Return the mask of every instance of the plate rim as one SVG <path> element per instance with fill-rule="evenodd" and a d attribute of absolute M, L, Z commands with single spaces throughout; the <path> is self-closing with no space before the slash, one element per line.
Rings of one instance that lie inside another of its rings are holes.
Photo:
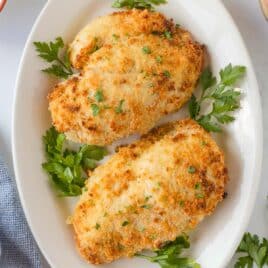
<path fill-rule="evenodd" d="M 247 199 L 247 210 L 245 209 L 241 217 L 243 218 L 243 225 L 241 224 L 240 229 L 235 235 L 233 246 L 225 250 L 225 253 L 223 253 L 225 257 L 221 267 L 225 267 L 231 259 L 247 227 L 255 204 L 260 183 L 263 155 L 263 121 L 261 100 L 260 91 L 251 58 L 241 33 L 233 18 L 221 0 L 216 1 L 220 7 L 224 16 L 231 24 L 237 38 L 240 47 L 244 50 L 248 64 L 247 69 L 250 70 L 250 75 L 256 97 L 255 104 L 256 102 L 255 112 L 257 115 L 256 125 L 257 127 L 255 131 L 258 140 L 256 143 L 256 158 L 253 172 L 254 176 L 254 181 L 253 188 L 251 190 L 251 198 Z M 30 48 L 32 37 L 36 31 L 41 20 L 47 9 L 54 0 L 48 0 L 45 4 L 37 17 L 27 38 L 20 60 L 16 77 L 15 88 L 12 107 L 12 119 L 11 126 L 12 124 L 11 134 L 12 156 L 13 165 L 17 189 L 18 191 L 20 200 L 25 216 L 27 222 L 31 232 L 42 254 L 51 267 L 55 267 L 46 249 L 41 246 L 42 243 L 37 231 L 35 231 L 34 225 L 31 220 L 30 213 L 27 208 L 27 206 L 22 189 L 21 184 L 22 180 L 19 175 L 19 169 L 17 163 L 18 162 L 16 148 L 16 118 L 17 114 L 16 110 L 16 106 L 18 99 L 17 97 L 20 86 L 21 74 L 28 49 Z"/>

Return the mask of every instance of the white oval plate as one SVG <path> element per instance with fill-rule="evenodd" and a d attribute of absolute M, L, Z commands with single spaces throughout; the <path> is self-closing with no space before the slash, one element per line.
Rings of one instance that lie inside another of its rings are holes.
<path fill-rule="evenodd" d="M 211 57 L 212 66 L 215 73 L 229 63 L 245 65 L 247 69 L 246 79 L 240 84 L 243 91 L 242 107 L 236 115 L 236 121 L 225 129 L 224 133 L 215 137 L 218 143 L 225 150 L 230 177 L 230 181 L 228 185 L 228 198 L 219 205 L 215 213 L 204 221 L 192 235 L 192 242 L 191 254 L 205 268 L 220 268 L 226 266 L 237 246 L 245 229 L 254 204 L 261 169 L 262 149 L 262 127 L 260 97 L 255 77 L 248 54 L 238 31 L 231 18 L 220 1 L 216 0 L 169 0 L 169 4 L 161 6 L 158 10 L 171 17 L 178 23 L 190 30 L 199 41 L 206 44 Z M 33 41 L 49 41 L 60 35 L 66 42 L 70 42 L 81 28 L 89 21 L 97 16 L 106 14 L 114 11 L 111 7 L 111 0 L 50 0 L 47 4 L 38 18 L 28 39 L 21 62 L 17 81 L 13 120 L 13 152 L 15 172 L 21 200 L 28 222 L 40 248 L 52 267 L 65 268 L 95 267 L 84 262 L 76 252 L 71 228 L 65 224 L 66 217 L 71 214 L 72 201 L 57 197 L 49 185 L 47 176 L 42 170 L 40 165 L 44 159 L 41 138 L 45 131 L 51 124 L 46 96 L 54 81 L 40 71 L 45 65 L 37 56 L 33 46 Z M 135 258 L 120 260 L 102 267 L 121 268 L 159 267 L 144 260 Z M 186 108 L 175 115 L 170 116 L 163 121 L 186 116 Z"/>

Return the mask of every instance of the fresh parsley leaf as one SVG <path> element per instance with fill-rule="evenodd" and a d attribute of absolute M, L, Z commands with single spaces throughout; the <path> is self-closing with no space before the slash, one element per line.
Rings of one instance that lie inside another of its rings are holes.
<path fill-rule="evenodd" d="M 200 111 L 200 103 L 197 101 L 195 96 L 193 94 L 192 96 L 189 103 L 189 108 L 190 116 L 192 119 L 196 119 L 196 118 Z"/>
<path fill-rule="evenodd" d="M 93 103 L 92 105 L 91 103 L 91 108 L 93 116 L 97 116 L 100 112 L 101 109 L 100 108 L 97 104 Z"/>
<path fill-rule="evenodd" d="M 112 5 L 112 7 L 117 8 L 121 8 L 134 9 L 132 8 L 141 9 L 147 9 L 152 11 L 156 9 L 155 8 L 154 6 L 157 6 L 161 4 L 166 4 L 167 2 L 167 0 L 115 0 Z"/>
<path fill-rule="evenodd" d="M 168 243 L 158 250 L 154 251 L 155 255 L 153 256 L 145 255 L 141 253 L 137 253 L 136 256 L 147 259 L 148 260 L 152 262 L 158 263 L 160 267 L 165 268 L 201 268 L 201 266 L 192 259 L 191 258 L 183 257 L 180 256 L 183 250 L 183 249 L 187 249 L 190 247 L 189 238 L 186 236 L 179 236 L 175 241 L 171 242 Z"/>
<path fill-rule="evenodd" d="M 221 132 L 221 128 L 220 127 L 215 120 L 214 121 L 211 115 L 205 115 L 201 117 L 196 121 L 207 131 L 210 132 Z"/>
<path fill-rule="evenodd" d="M 55 75 L 55 76 L 66 79 L 68 76 L 73 74 L 73 73 L 69 59 L 68 53 L 64 53 L 63 57 L 60 57 L 61 51 L 64 47 L 64 43 L 61 37 L 57 37 L 54 42 L 48 42 L 50 43 L 42 42 L 35 42 L 33 43 L 37 52 L 38 52 L 38 56 L 49 63 L 53 63 L 51 66 L 42 70 L 43 71 L 49 74 Z"/>
<path fill-rule="evenodd" d="M 123 108 L 122 110 L 123 104 L 125 100 L 120 100 L 119 105 L 115 108 L 115 112 L 118 114 L 123 112 Z"/>
<path fill-rule="evenodd" d="M 89 169 L 93 169 L 97 166 L 97 161 L 101 160 L 107 153 L 106 149 L 102 147 L 97 146 L 85 145 L 81 147 L 78 151 L 73 151 L 66 149 L 64 149 L 65 145 L 65 135 L 57 132 L 54 127 L 51 127 L 46 133 L 43 137 L 43 142 L 45 147 L 46 157 L 46 162 L 42 164 L 43 169 L 48 173 L 52 181 L 61 195 L 68 196 L 73 196 L 80 195 L 84 186 L 87 177 L 85 172 Z"/>
<path fill-rule="evenodd" d="M 215 77 L 213 77 L 212 73 L 209 68 L 206 68 L 202 73 L 199 80 L 202 87 L 203 91 L 216 84 L 217 81 Z"/>
<path fill-rule="evenodd" d="M 241 93 L 234 88 L 235 83 L 245 74 L 246 68 L 243 66 L 233 66 L 230 64 L 220 71 L 220 80 L 217 84 L 217 79 L 213 76 L 211 71 L 209 69 L 205 69 L 201 75 L 199 80 L 201 87 L 202 91 L 201 96 L 199 100 L 193 95 L 189 103 L 189 109 L 190 117 L 195 120 L 205 129 L 210 132 L 220 132 L 221 128 L 220 124 L 227 124 L 234 121 L 235 119 L 230 113 L 236 110 L 240 107 L 239 100 Z M 210 104 L 212 108 L 211 111 L 206 114 L 200 114 L 202 106 L 205 101 Z"/>
<path fill-rule="evenodd" d="M 234 67 L 230 64 L 222 70 L 220 71 L 221 83 L 225 85 L 231 85 L 237 82 L 238 79 L 242 78 L 245 73 L 246 69 L 244 66 L 234 66 Z"/>
<path fill-rule="evenodd" d="M 94 96 L 96 101 L 98 102 L 102 102 L 104 100 L 103 91 L 100 89 L 98 89 L 95 94 Z"/>
<path fill-rule="evenodd" d="M 48 74 L 54 75 L 58 77 L 60 77 L 66 79 L 67 79 L 70 74 L 70 73 L 65 70 L 62 66 L 54 64 L 52 64 L 51 67 L 46 68 L 42 70 L 44 72 Z"/>
<path fill-rule="evenodd" d="M 244 256 L 238 258 L 238 259 L 235 265 L 235 268 L 253 268 L 253 264 L 255 264 L 259 268 L 267 267 L 268 265 L 268 240 L 264 238 L 263 237 L 262 242 L 257 235 L 253 235 L 249 233 L 245 233 L 241 242 L 237 250 L 237 252 L 243 254 Z"/>

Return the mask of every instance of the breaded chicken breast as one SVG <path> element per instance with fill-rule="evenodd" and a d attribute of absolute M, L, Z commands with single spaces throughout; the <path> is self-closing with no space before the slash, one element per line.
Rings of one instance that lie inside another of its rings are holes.
<path fill-rule="evenodd" d="M 123 147 L 104 164 L 96 168 L 88 180 L 86 186 L 87 190 L 83 193 L 77 205 L 72 218 L 72 223 L 74 228 L 78 250 L 85 260 L 95 264 L 108 263 L 125 256 L 129 257 L 144 249 L 158 249 L 164 242 L 173 240 L 178 236 L 194 228 L 206 216 L 212 213 L 217 205 L 223 198 L 225 184 L 227 180 L 227 171 L 225 167 L 223 153 L 208 133 L 193 120 L 189 119 L 167 124 L 152 131 L 133 144 Z"/>
<path fill-rule="evenodd" d="M 175 26 L 171 20 L 167 20 L 162 14 L 145 10 L 133 10 L 114 13 L 97 19 L 83 29 L 78 35 L 70 46 L 70 54 L 72 65 L 80 69 L 80 74 L 73 77 L 57 85 L 48 96 L 49 102 L 49 107 L 52 117 L 53 124 L 59 132 L 64 132 L 68 139 L 78 142 L 90 144 L 107 145 L 120 138 L 136 133 L 143 134 L 148 132 L 160 118 L 167 114 L 178 110 L 191 96 L 203 66 L 204 54 L 204 48 L 193 40 L 189 32 Z"/>

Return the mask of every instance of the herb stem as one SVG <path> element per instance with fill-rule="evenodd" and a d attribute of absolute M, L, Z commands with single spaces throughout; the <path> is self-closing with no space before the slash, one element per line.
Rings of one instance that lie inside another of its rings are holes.
<path fill-rule="evenodd" d="M 57 62 L 63 66 L 67 71 L 69 75 L 72 75 L 73 73 L 71 68 L 67 66 L 64 62 L 57 57 Z"/>

